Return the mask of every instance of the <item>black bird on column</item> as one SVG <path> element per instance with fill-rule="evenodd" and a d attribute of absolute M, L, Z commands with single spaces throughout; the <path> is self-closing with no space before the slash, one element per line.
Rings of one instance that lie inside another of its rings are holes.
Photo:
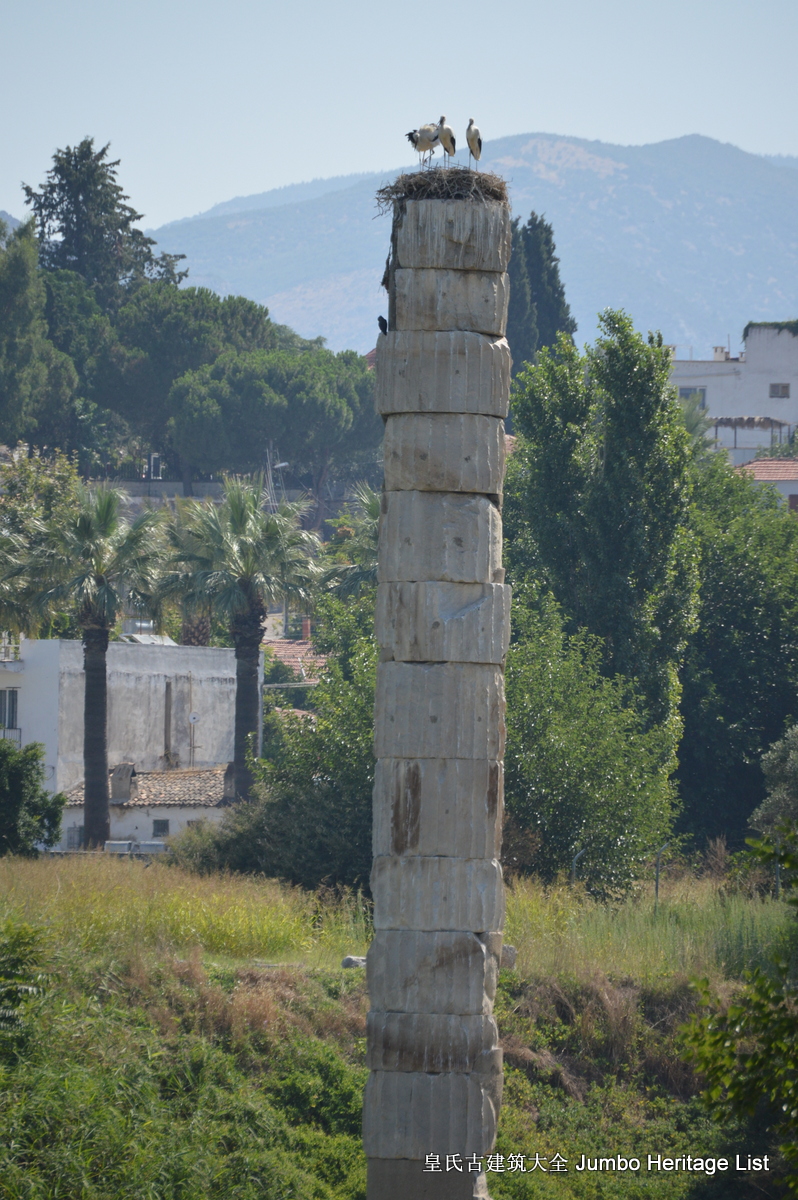
<path fill-rule="evenodd" d="M 381 333 L 387 335 L 388 329 L 388 324 L 386 318 L 381 315 L 377 317 L 378 323 Z"/>

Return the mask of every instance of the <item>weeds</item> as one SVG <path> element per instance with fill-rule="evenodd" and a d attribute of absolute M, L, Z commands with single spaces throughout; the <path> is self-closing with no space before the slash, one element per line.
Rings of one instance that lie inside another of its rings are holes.
<path fill-rule="evenodd" d="M 157 862 L 147 866 L 139 860 L 75 856 L 62 859 L 0 859 L 0 890 L 8 912 L 49 927 L 55 936 L 90 951 L 126 946 L 175 948 L 198 946 L 203 950 L 235 960 L 256 958 L 307 961 L 319 966 L 333 963 L 347 953 L 364 953 L 370 934 L 370 912 L 363 899 L 346 892 L 317 896 L 267 880 L 223 874 L 200 876 Z"/>
<path fill-rule="evenodd" d="M 48 972 L 48 989 L 18 1004 L 29 1035 L 0 1067 L 0 1198 L 15 1200 L 364 1200 L 365 1166 L 359 1131 L 368 1002 L 363 972 L 338 969 L 343 952 L 364 952 L 370 935 L 369 906 L 347 891 L 307 893 L 260 879 L 219 875 L 197 876 L 157 864 L 88 858 L 0 861 L 0 884 L 9 913 L 6 929 L 32 928 L 26 972 Z M 680 1054 L 678 1031 L 700 1002 L 688 978 L 694 971 L 711 975 L 716 989 L 735 996 L 741 969 L 764 961 L 773 949 L 792 950 L 788 906 L 735 891 L 719 869 L 699 879 L 686 872 L 663 881 L 658 914 L 646 892 L 614 908 L 603 907 L 579 890 L 516 880 L 508 894 L 508 938 L 520 948 L 517 971 L 502 971 L 495 1010 L 505 1051 L 506 1079 L 498 1153 L 565 1157 L 570 1172 L 554 1180 L 541 1172 L 489 1176 L 495 1200 L 736 1200 L 783 1195 L 774 1176 L 692 1180 L 685 1176 L 587 1176 L 572 1169 L 581 1155 L 717 1153 L 767 1151 L 767 1134 L 712 1122 L 697 1102 L 698 1079 Z"/>
<path fill-rule="evenodd" d="M 738 978 L 745 969 L 760 965 L 765 970 L 775 954 L 798 962 L 798 940 L 794 923 L 786 906 L 768 897 L 753 900 L 738 892 L 726 893 L 722 878 L 686 876 L 662 883 L 658 912 L 654 912 L 653 895 L 643 892 L 618 905 L 604 905 L 593 900 L 582 891 L 561 886 L 545 888 L 534 880 L 517 879 L 508 892 L 506 939 L 519 949 L 518 972 L 528 977 L 590 977 L 600 973 L 615 980 L 632 979 L 646 985 L 661 979 L 698 975 L 713 978 Z"/>

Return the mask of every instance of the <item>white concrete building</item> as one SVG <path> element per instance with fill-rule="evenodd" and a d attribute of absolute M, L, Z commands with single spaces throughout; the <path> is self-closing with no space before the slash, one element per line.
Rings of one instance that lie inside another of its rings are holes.
<path fill-rule="evenodd" d="M 108 699 L 108 766 L 133 762 L 138 773 L 225 766 L 233 757 L 236 674 L 233 649 L 111 642 L 107 657 Z M 68 792 L 83 781 L 83 709 L 84 691 L 83 650 L 80 640 L 22 640 L 17 657 L 14 646 L 0 648 L 0 724 L 5 726 L 0 736 L 10 737 L 21 746 L 36 741 L 44 745 L 48 789 Z"/>
<path fill-rule="evenodd" d="M 717 443 L 728 450 L 731 461 L 736 465 L 753 459 L 758 448 L 786 442 L 798 424 L 798 321 L 750 323 L 744 333 L 745 351 L 733 358 L 725 347 L 716 347 L 712 360 L 675 359 L 670 380 L 683 397 L 697 391 L 703 406 L 716 423 Z"/>
<path fill-rule="evenodd" d="M 157 852 L 163 849 L 165 839 L 202 820 L 216 825 L 221 820 L 234 795 L 232 766 L 206 769 L 179 769 L 147 773 L 137 773 L 131 764 L 120 764 L 111 774 L 110 833 L 114 851 L 123 853 L 138 850 Z M 83 846 L 84 817 L 83 784 L 68 792 L 62 820 L 62 836 L 56 850 L 77 850 Z"/>

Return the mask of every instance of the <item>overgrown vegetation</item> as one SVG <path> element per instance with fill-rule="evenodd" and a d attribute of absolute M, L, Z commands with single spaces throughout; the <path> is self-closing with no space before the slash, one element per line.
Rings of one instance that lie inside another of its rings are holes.
<path fill-rule="evenodd" d="M 784 953 L 773 956 L 764 969 L 757 965 L 745 972 L 745 984 L 739 993 L 731 998 L 719 996 L 707 980 L 700 987 L 704 1011 L 695 1015 L 682 1036 L 689 1057 L 706 1079 L 704 1098 L 708 1108 L 722 1119 L 759 1119 L 777 1140 L 788 1169 L 787 1178 L 791 1192 L 798 1196 L 798 976 L 794 959 Z M 755 843 L 752 850 L 763 863 L 778 870 L 790 904 L 798 911 L 798 826 L 785 824 L 777 827 L 776 843 Z"/>
<path fill-rule="evenodd" d="M 0 934 L 0 972 L 36 988 L 13 1001 L 26 1035 L 4 1045 L 0 1075 L 0 1196 L 181 1199 L 291 1197 L 295 1200 L 363 1200 L 366 1180 L 360 1133 L 367 999 L 363 972 L 337 969 L 342 953 L 364 951 L 369 935 L 367 911 L 353 897 L 306 893 L 265 881 L 218 874 L 202 878 L 165 866 L 93 858 L 33 861 L 6 857 L 0 864 L 0 884 L 8 912 Z M 573 1170 L 580 1156 L 775 1153 L 766 1130 L 741 1120 L 710 1120 L 698 1100 L 698 1080 L 681 1056 L 676 1031 L 699 1003 L 686 974 L 698 970 L 731 995 L 744 967 L 765 966 L 770 952 L 797 954 L 793 923 L 785 905 L 732 892 L 731 874 L 696 874 L 676 865 L 663 879 L 657 915 L 650 889 L 611 911 L 579 890 L 518 880 L 509 893 L 508 935 L 520 948 L 518 968 L 502 974 L 495 1007 L 507 1063 L 498 1153 L 568 1159 L 568 1172 L 553 1180 L 540 1172 L 490 1174 L 491 1192 L 515 1200 L 561 1195 L 597 1200 L 782 1197 L 779 1159 L 767 1175 L 589 1175 Z"/>

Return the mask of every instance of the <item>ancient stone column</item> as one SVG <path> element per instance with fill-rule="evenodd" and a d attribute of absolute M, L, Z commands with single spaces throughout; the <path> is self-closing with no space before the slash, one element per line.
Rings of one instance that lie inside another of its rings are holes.
<path fill-rule="evenodd" d="M 364 1143 L 368 1161 L 368 1200 L 466 1200 L 487 1196 L 485 1174 L 469 1169 L 493 1149 L 502 1088 L 502 1059 L 492 1010 L 501 951 L 504 899 L 499 855 L 503 797 L 504 706 L 503 665 L 509 638 L 510 594 L 503 581 L 500 502 L 504 469 L 504 418 L 507 412 L 511 361 L 505 335 L 511 231 L 506 201 L 432 199 L 396 201 L 389 273 L 391 328 L 378 339 L 376 404 L 385 418 L 385 476 L 380 533 L 376 632 L 381 651 L 375 709 L 374 859 L 372 876 L 375 936 L 366 961 L 371 1007 L 368 1022 L 368 1079 L 364 1105 Z M 426 1171 L 427 1155 L 438 1155 L 441 1171 Z M 458 1156 L 463 1170 L 446 1170 L 448 1156 Z"/>

